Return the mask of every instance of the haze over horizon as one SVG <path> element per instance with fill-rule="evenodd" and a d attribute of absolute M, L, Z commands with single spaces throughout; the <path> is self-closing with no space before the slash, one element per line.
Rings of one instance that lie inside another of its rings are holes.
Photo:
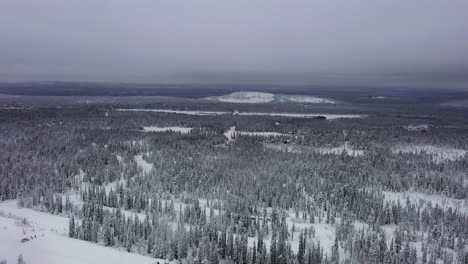
<path fill-rule="evenodd" d="M 114 1 L 4 0 L 0 5 L 0 81 L 84 81 L 198 83 L 260 83 L 332 85 L 352 85 L 468 88 L 468 1 L 458 0 L 446 1 L 426 0 L 402 1 L 386 1 L 356 0 L 347 2 L 258 0 L 217 1 L 213 0 L 176 1 Z"/>

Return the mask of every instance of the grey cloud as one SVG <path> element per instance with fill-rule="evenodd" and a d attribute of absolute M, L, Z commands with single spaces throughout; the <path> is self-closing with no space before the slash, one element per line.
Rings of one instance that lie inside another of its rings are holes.
<path fill-rule="evenodd" d="M 273 82 L 291 79 L 298 82 L 341 83 L 393 82 L 431 84 L 435 78 L 413 73 L 440 72 L 440 82 L 461 84 L 457 73 L 468 69 L 468 1 L 462 0 L 441 1 L 437 0 L 387 1 L 365 0 L 343 1 L 225 0 L 138 0 L 134 1 L 114 0 L 70 0 L 3 0 L 0 4 L 0 78 L 138 81 L 190 81 L 211 82 L 215 80 Z M 467 80 L 462 78 L 462 87 Z"/>

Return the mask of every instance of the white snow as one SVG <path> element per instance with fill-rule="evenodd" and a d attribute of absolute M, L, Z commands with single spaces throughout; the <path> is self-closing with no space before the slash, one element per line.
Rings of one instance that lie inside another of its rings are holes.
<path fill-rule="evenodd" d="M 409 124 L 411 125 L 403 126 L 403 128 L 409 131 L 419 131 L 428 130 L 430 125 L 428 124 L 421 124 L 417 125 Z"/>
<path fill-rule="evenodd" d="M 237 131 L 238 136 L 239 135 L 252 136 L 269 137 L 284 136 L 290 136 L 292 135 L 282 133 L 274 132 L 255 132 L 241 131 Z"/>
<path fill-rule="evenodd" d="M 269 103 L 274 101 L 281 102 L 306 103 L 315 103 L 313 104 L 322 103 L 334 104 L 337 102 L 330 99 L 317 97 L 313 96 L 299 95 L 288 95 L 274 94 L 262 92 L 253 92 L 245 91 L 241 92 L 236 92 L 222 96 L 218 96 L 208 97 L 204 99 L 210 100 L 228 103 L 243 103 L 247 104 L 264 103 Z"/>
<path fill-rule="evenodd" d="M 139 167 L 142 169 L 143 173 L 143 175 L 147 175 L 148 174 L 153 170 L 154 166 L 152 163 L 150 163 L 143 159 L 143 155 L 141 154 L 134 156 L 134 159 Z"/>
<path fill-rule="evenodd" d="M 228 142 L 235 140 L 236 128 L 236 126 L 232 126 L 229 130 L 224 133 L 224 135 L 228 140 Z"/>
<path fill-rule="evenodd" d="M 436 163 L 442 163 L 448 161 L 455 161 L 460 160 L 465 158 L 465 156 L 468 152 L 467 150 L 436 146 L 428 145 L 400 145 L 391 149 L 394 154 L 406 153 L 410 153 L 418 155 L 424 153 L 431 155 L 431 159 Z"/>
<path fill-rule="evenodd" d="M 280 103 L 281 102 L 291 102 L 300 103 L 319 104 L 336 104 L 336 101 L 329 99 L 312 96 L 298 95 L 278 95 Z"/>
<path fill-rule="evenodd" d="M 358 150 L 351 148 L 347 142 L 343 145 L 338 147 L 328 148 L 327 147 L 315 148 L 315 149 L 318 153 L 325 154 L 332 154 L 339 155 L 343 153 L 343 151 L 346 155 L 353 156 L 360 156 L 364 155 L 364 151 L 362 150 Z"/>
<path fill-rule="evenodd" d="M 350 114 L 330 114 L 308 113 L 279 113 L 257 112 L 242 112 L 238 114 L 240 115 L 251 116 L 278 116 L 287 117 L 308 118 L 315 118 L 319 116 L 323 116 L 327 119 L 349 118 L 361 118 L 365 117 L 364 115 Z"/>
<path fill-rule="evenodd" d="M 157 263 L 158 259 L 152 258 L 130 253 L 113 248 L 106 247 L 96 244 L 67 237 L 69 220 L 65 217 L 38 212 L 31 209 L 22 208 L 18 208 L 15 200 L 0 202 L 0 246 L 0 259 L 4 259 L 9 263 L 16 263 L 19 255 L 22 254 L 26 263 L 45 264 L 57 263 L 76 264 L 89 263 L 112 264 L 122 264 L 126 263 L 143 264 L 150 264 Z M 22 243 L 21 238 L 29 238 L 37 236 L 29 241 Z M 28 224 L 24 225 L 20 219 L 27 218 Z M 163 259 L 158 261 L 164 263 Z"/>
<path fill-rule="evenodd" d="M 327 119 L 352 118 L 363 118 L 367 115 L 353 114 L 331 114 L 309 113 L 285 113 L 263 112 L 240 112 L 236 115 L 243 116 L 279 116 L 283 117 L 304 118 L 315 118 L 321 116 L 325 117 Z M 224 115 L 232 115 L 232 112 L 222 111 L 189 111 L 181 110 L 159 109 L 116 109 L 116 111 L 130 111 L 139 112 L 137 111 L 146 112 L 151 112 L 170 113 L 174 114 L 197 115 L 203 116 Z"/>
<path fill-rule="evenodd" d="M 196 115 L 204 116 L 208 115 L 221 115 L 232 114 L 232 112 L 222 111 L 197 111 L 181 110 L 161 109 L 115 109 L 116 111 L 133 112 L 151 112 L 168 113 L 175 114 Z"/>
<path fill-rule="evenodd" d="M 229 103 L 246 103 L 250 104 L 259 103 L 268 103 L 273 101 L 275 95 L 270 93 L 258 92 L 233 92 L 235 93 L 227 94 L 229 95 L 210 97 L 209 97 L 205 99 Z"/>
<path fill-rule="evenodd" d="M 181 127 L 177 126 L 169 127 L 164 127 L 150 126 L 146 126 L 142 129 L 146 132 L 167 132 L 167 131 L 171 132 L 175 132 L 182 133 L 182 134 L 189 133 L 191 132 L 193 128 Z"/>
<path fill-rule="evenodd" d="M 229 141 L 234 141 L 237 135 L 249 136 L 268 137 L 286 136 L 290 136 L 292 135 L 282 133 L 274 132 L 256 132 L 242 131 L 238 131 L 236 130 L 236 126 L 232 126 L 231 128 L 224 133 L 224 135 L 228 140 Z"/>
<path fill-rule="evenodd" d="M 279 144 L 267 143 L 263 143 L 263 145 L 265 148 L 266 149 L 271 149 L 276 151 L 280 151 L 288 153 L 294 153 L 299 154 L 311 150 L 311 148 L 309 147 L 297 145 Z"/>

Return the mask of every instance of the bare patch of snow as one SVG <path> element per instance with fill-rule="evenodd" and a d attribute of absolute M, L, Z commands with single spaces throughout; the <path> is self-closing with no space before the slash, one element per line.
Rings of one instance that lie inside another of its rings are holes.
<path fill-rule="evenodd" d="M 352 114 L 330 114 L 308 113 L 278 113 L 256 112 L 242 112 L 238 114 L 240 115 L 251 116 L 277 116 L 286 117 L 307 118 L 311 118 L 324 117 L 327 119 L 350 118 L 362 118 L 366 116 L 364 115 Z"/>
<path fill-rule="evenodd" d="M 336 104 L 336 101 L 329 99 L 318 97 L 313 96 L 297 95 L 278 95 L 279 99 L 277 99 L 281 102 L 288 102 L 301 103 L 320 104 Z"/>
<path fill-rule="evenodd" d="M 141 154 L 134 156 L 134 159 L 139 167 L 142 169 L 143 175 L 147 175 L 148 174 L 153 170 L 154 166 L 152 163 L 150 163 L 143 159 L 143 155 Z"/>
<path fill-rule="evenodd" d="M 261 92 L 233 92 L 235 93 L 227 94 L 229 95 L 210 97 L 209 97 L 205 99 L 229 103 L 245 103 L 249 104 L 262 103 L 268 103 L 273 101 L 274 99 L 274 94 Z"/>
<path fill-rule="evenodd" d="M 351 148 L 347 142 L 343 145 L 338 147 L 328 148 L 325 147 L 317 148 L 316 149 L 317 152 L 323 154 L 332 154 L 339 155 L 343 153 L 350 156 L 360 156 L 364 155 L 364 151 L 362 150 L 358 150 Z"/>
<path fill-rule="evenodd" d="M 327 119 L 352 118 L 363 118 L 367 115 L 353 114 L 331 114 L 309 113 L 285 113 L 263 112 L 238 112 L 238 116 L 278 116 L 282 117 L 305 118 L 311 118 L 324 117 Z M 232 112 L 222 111 L 193 111 L 181 110 L 159 109 L 114 109 L 117 111 L 123 111 L 146 112 L 151 112 L 170 113 L 174 114 L 197 115 L 202 116 L 225 115 L 232 115 Z"/>
<path fill-rule="evenodd" d="M 263 145 L 265 149 L 269 149 L 273 150 L 280 151 L 288 153 L 294 153 L 299 154 L 304 152 L 304 148 L 308 148 L 307 147 L 303 146 L 293 145 L 282 144 L 264 143 Z M 305 150 L 310 151 L 311 149 L 309 148 Z"/>
<path fill-rule="evenodd" d="M 224 133 L 224 135 L 228 140 L 228 142 L 235 140 L 236 130 L 236 126 L 232 126 L 229 130 Z"/>
<path fill-rule="evenodd" d="M 80 240 L 68 238 L 68 231 L 69 219 L 61 216 L 38 212 L 31 209 L 19 208 L 16 204 L 16 200 L 8 200 L 0 203 L 0 211 L 3 212 L 0 216 L 0 258 L 5 259 L 9 263 L 15 263 L 21 253 L 26 263 L 48 264 L 51 263 L 65 263 L 70 264 L 93 263 L 111 264 L 120 263 L 151 264 L 159 260 L 152 258 L 130 253 L 113 248 L 106 247 L 96 244 Z M 25 225 L 17 219 L 23 219 L 27 219 L 28 224 Z M 23 238 L 30 238 L 34 238 L 23 243 L 19 240 Z"/>
<path fill-rule="evenodd" d="M 161 109 L 115 109 L 116 111 L 131 112 L 151 112 L 168 113 L 175 114 L 196 115 L 205 116 L 216 115 L 221 115 L 232 114 L 231 112 L 223 111 L 195 111 L 181 110 Z"/>
<path fill-rule="evenodd" d="M 414 131 L 418 132 L 422 131 L 426 131 L 428 130 L 430 125 L 428 124 L 421 124 L 417 125 L 409 124 L 411 125 L 403 126 L 403 128 L 409 131 Z"/>
<path fill-rule="evenodd" d="M 287 134 L 275 132 L 255 132 L 241 131 L 237 131 L 237 134 L 240 135 L 251 136 L 268 137 L 286 136 L 292 136 L 289 134 Z"/>
<path fill-rule="evenodd" d="M 143 131 L 148 132 L 174 132 L 183 133 L 181 134 L 189 133 L 191 132 L 193 128 L 181 127 L 177 126 L 169 127 L 165 127 L 149 126 L 145 126 L 144 128 L 143 126 Z"/>

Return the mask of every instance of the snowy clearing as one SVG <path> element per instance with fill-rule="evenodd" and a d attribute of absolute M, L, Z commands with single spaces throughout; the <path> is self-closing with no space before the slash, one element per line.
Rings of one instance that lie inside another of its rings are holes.
<path fill-rule="evenodd" d="M 8 200 L 0 203 L 0 249 L 0 259 L 4 259 L 9 263 L 16 263 L 19 255 L 22 254 L 26 263 L 44 264 L 57 263 L 77 264 L 86 263 L 95 263 L 110 264 L 121 263 L 150 264 L 157 263 L 158 259 L 151 258 L 126 252 L 92 243 L 75 239 L 67 238 L 69 220 L 65 217 L 38 212 L 31 209 L 22 208 L 18 208 L 16 200 Z M 23 243 L 20 240 L 24 238 L 32 238 L 32 239 Z M 27 224 L 23 224 L 21 219 L 27 218 Z M 158 261 L 164 263 L 162 259 Z"/>
<path fill-rule="evenodd" d="M 134 159 L 139 167 L 142 169 L 143 175 L 147 175 L 148 174 L 153 170 L 154 166 L 152 163 L 150 163 L 143 159 L 143 155 L 141 154 L 134 156 Z"/>
<path fill-rule="evenodd" d="M 276 132 L 255 132 L 241 131 L 237 131 L 236 133 L 237 135 L 250 136 L 268 137 L 286 136 L 292 136 L 289 134 L 282 133 Z"/>
<path fill-rule="evenodd" d="M 307 118 L 311 118 L 324 117 L 327 119 L 350 118 L 361 118 L 366 117 L 365 115 L 351 114 L 330 114 L 308 113 L 278 113 L 256 112 L 242 112 L 238 114 L 240 115 L 251 116 L 277 116 L 286 117 Z"/>
<path fill-rule="evenodd" d="M 364 151 L 362 150 L 358 150 L 351 148 L 347 142 L 343 145 L 338 147 L 326 148 L 328 147 L 315 148 L 315 149 L 318 153 L 325 154 L 331 154 L 340 155 L 343 153 L 344 153 L 349 156 L 355 156 L 355 157 L 364 155 Z"/>
<path fill-rule="evenodd" d="M 232 126 L 229 130 L 224 133 L 224 135 L 228 140 L 228 142 L 231 141 L 235 140 L 236 126 Z"/>
<path fill-rule="evenodd" d="M 399 154 L 403 153 L 404 154 L 408 153 L 417 155 L 420 154 L 425 153 L 431 156 L 432 161 L 436 163 L 442 163 L 448 161 L 455 161 L 459 160 L 464 159 L 466 154 L 468 151 L 466 150 L 451 148 L 434 146 L 430 145 L 410 145 L 402 146 L 403 145 L 392 148 L 392 152 L 395 154 Z"/>
<path fill-rule="evenodd" d="M 181 127 L 177 126 L 169 127 L 165 127 L 149 126 L 145 126 L 144 128 L 143 126 L 143 131 L 148 132 L 174 132 L 183 133 L 181 134 L 189 133 L 191 132 L 193 128 Z"/>
<path fill-rule="evenodd" d="M 195 111 L 181 110 L 161 109 L 115 109 L 116 111 L 131 112 L 153 112 L 166 113 L 175 114 L 196 115 L 205 116 L 216 115 L 221 115 L 232 114 L 231 112 L 223 111 Z"/>
<path fill-rule="evenodd" d="M 417 125 L 409 124 L 411 125 L 403 126 L 403 128 L 409 131 L 416 131 L 414 132 L 427 131 L 429 129 L 430 125 L 428 124 L 421 124 Z"/>
<path fill-rule="evenodd" d="M 305 118 L 312 118 L 323 117 L 327 119 L 352 118 L 363 118 L 367 115 L 353 114 L 331 114 L 309 113 L 285 113 L 263 112 L 239 112 L 235 115 L 244 116 L 277 116 L 282 117 Z M 151 112 L 170 113 L 174 114 L 197 115 L 203 116 L 222 115 L 232 115 L 234 112 L 220 111 L 193 111 L 181 110 L 159 109 L 115 109 L 116 111 L 141 112 Z"/>
<path fill-rule="evenodd" d="M 224 133 L 223 132 L 224 136 L 229 140 L 227 141 L 233 141 L 238 135 L 247 136 L 267 137 L 290 136 L 292 136 L 290 134 L 286 134 L 277 132 L 256 132 L 242 131 L 238 131 L 236 130 L 236 126 L 232 126 L 231 128 Z"/>

